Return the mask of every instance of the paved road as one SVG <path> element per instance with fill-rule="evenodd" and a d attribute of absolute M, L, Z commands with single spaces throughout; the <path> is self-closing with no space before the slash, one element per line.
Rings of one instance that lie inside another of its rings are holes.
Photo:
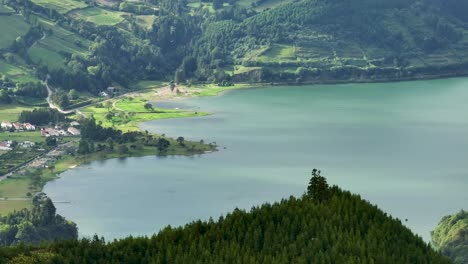
<path fill-rule="evenodd" d="M 48 93 L 47 99 L 46 99 L 49 106 L 49 108 L 55 109 L 61 113 L 66 114 L 72 113 L 75 112 L 78 114 L 79 114 L 86 118 L 86 115 L 80 111 L 80 109 L 88 106 L 84 106 L 68 110 L 63 110 L 54 104 L 53 103 L 51 98 L 53 94 L 53 92 L 49 85 L 48 84 L 48 79 L 50 77 L 47 77 L 47 79 L 43 82 L 45 85 L 47 89 Z"/>

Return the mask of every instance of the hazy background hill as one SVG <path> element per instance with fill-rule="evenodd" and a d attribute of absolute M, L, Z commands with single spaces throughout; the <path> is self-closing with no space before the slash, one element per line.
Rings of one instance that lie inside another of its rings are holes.
<path fill-rule="evenodd" d="M 44 97 L 37 98 L 4 91 L 21 83 L 43 80 L 48 73 L 51 77 L 50 83 L 64 92 L 56 96 L 56 103 L 65 107 L 82 104 L 108 86 L 125 88 L 138 87 L 138 80 L 174 80 L 178 83 L 212 82 L 217 83 L 228 83 L 232 81 L 253 82 L 285 82 L 292 83 L 313 82 L 387 80 L 459 75 L 466 74 L 468 64 L 468 16 L 465 11 L 468 4 L 460 0 L 443 1 L 439 0 L 388 1 L 353 0 L 215 0 L 203 2 L 191 0 L 150 0 L 146 1 L 68 0 L 3 0 L 0 6 L 0 72 L 3 102 L 16 101 L 28 104 L 45 104 Z M 65 94 L 72 89 L 78 91 L 78 98 L 64 99 Z"/>

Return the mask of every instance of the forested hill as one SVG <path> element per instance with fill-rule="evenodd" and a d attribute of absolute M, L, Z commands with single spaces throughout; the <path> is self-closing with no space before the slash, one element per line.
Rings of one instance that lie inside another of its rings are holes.
<path fill-rule="evenodd" d="M 416 236 L 398 220 L 391 217 L 358 196 L 334 187 L 329 188 L 324 177 L 316 174 L 312 177 L 307 194 L 300 198 L 291 197 L 280 202 L 253 208 L 249 211 L 236 210 L 215 222 L 211 220 L 206 222 L 198 221 L 179 228 L 167 228 L 150 238 L 130 238 L 107 243 L 97 237 L 91 240 L 84 239 L 78 241 L 60 242 L 38 248 L 25 246 L 8 248 L 0 248 L 0 263 L 269 263 L 313 263 L 320 264 L 339 263 L 412 264 L 425 263 L 429 264 L 450 263 L 450 261 L 436 252 L 420 238 Z"/>
<path fill-rule="evenodd" d="M 124 88 L 132 87 L 141 79 L 172 81 L 179 83 L 272 82 L 304 83 L 311 82 L 389 80 L 468 74 L 468 4 L 463 0 L 208 0 L 112 0 L 2 0 L 0 7 L 0 103 L 8 103 L 14 100 L 22 102 L 44 103 L 46 92 L 43 86 L 26 84 L 43 80 L 48 74 L 50 84 L 62 90 L 52 99 L 62 107 L 84 103 L 75 97 L 88 97 L 98 94 L 109 86 Z M 72 89 L 77 90 L 69 103 L 65 95 Z"/>
<path fill-rule="evenodd" d="M 468 212 L 463 210 L 459 212 L 459 213 L 443 217 L 437 227 L 432 233 L 432 238 L 434 246 L 438 249 L 445 255 L 449 257 L 457 264 L 464 264 L 468 263 Z"/>
<path fill-rule="evenodd" d="M 455 11 L 468 5 L 462 1 L 433 1 L 337 0 L 303 0 L 290 2 L 248 18 L 238 23 L 231 21 L 223 21 L 210 25 L 204 37 L 205 50 L 220 49 L 222 54 L 233 59 L 235 69 L 244 72 L 259 66 L 264 70 L 258 79 L 279 81 L 294 80 L 298 82 L 309 81 L 375 79 L 386 80 L 419 76 L 463 72 L 467 65 L 466 53 L 468 46 L 467 22 L 468 14 Z"/>

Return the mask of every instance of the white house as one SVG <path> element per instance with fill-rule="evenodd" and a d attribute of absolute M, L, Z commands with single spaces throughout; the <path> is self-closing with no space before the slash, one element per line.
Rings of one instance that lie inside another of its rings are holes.
<path fill-rule="evenodd" d="M 76 136 L 76 135 L 80 135 L 80 131 L 77 129 L 73 127 L 69 127 L 68 130 L 69 133 Z"/>
<path fill-rule="evenodd" d="M 7 121 L 3 121 L 1 124 L 1 128 L 5 129 L 9 129 L 13 127 L 12 123 Z"/>
<path fill-rule="evenodd" d="M 4 141 L 5 142 L 0 142 L 0 150 L 10 150 L 13 148 L 11 148 L 9 143 Z"/>
<path fill-rule="evenodd" d="M 13 123 L 13 128 L 14 126 L 15 130 L 21 130 L 22 129 L 22 125 L 20 123 L 16 122 L 17 123 Z"/>
<path fill-rule="evenodd" d="M 23 148 L 27 148 L 34 147 L 35 145 L 35 143 L 30 141 L 23 141 L 25 142 L 21 142 L 20 141 L 19 146 Z"/>
<path fill-rule="evenodd" d="M 78 123 L 80 122 L 74 121 L 73 120 L 70 124 L 70 126 L 74 126 L 73 127 L 81 125 Z"/>
<path fill-rule="evenodd" d="M 36 128 L 35 126 L 29 123 L 24 123 L 26 124 L 23 124 L 25 129 L 30 131 L 34 131 Z"/>

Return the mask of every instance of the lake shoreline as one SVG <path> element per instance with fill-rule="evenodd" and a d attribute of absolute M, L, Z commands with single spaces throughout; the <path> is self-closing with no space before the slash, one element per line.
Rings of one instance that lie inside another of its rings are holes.
<path fill-rule="evenodd" d="M 148 193 L 156 197 L 150 204 L 155 216 L 152 220 L 156 230 L 172 221 L 156 225 L 159 214 L 167 215 L 153 203 L 162 198 L 176 201 L 181 194 L 194 198 L 198 192 L 208 192 L 206 200 L 195 204 L 206 204 L 219 194 L 210 194 L 211 190 L 219 190 L 225 204 L 219 202 L 219 206 L 206 206 L 214 211 L 203 214 L 195 213 L 187 221 L 201 217 L 216 216 L 226 211 L 224 206 L 238 206 L 248 208 L 264 201 L 277 201 L 286 195 L 299 193 L 296 187 L 308 173 L 309 167 L 318 166 L 330 177 L 330 182 L 357 193 L 376 204 L 394 217 L 408 220 L 406 225 L 429 241 L 428 233 L 442 216 L 453 210 L 446 200 L 452 200 L 451 195 L 459 195 L 464 180 L 459 171 L 464 168 L 462 153 L 453 151 L 468 143 L 464 137 L 466 120 L 462 118 L 464 101 L 468 96 L 464 88 L 468 79 L 452 79 L 444 81 L 410 82 L 398 84 L 292 87 L 274 87 L 270 90 L 254 89 L 233 93 L 223 97 L 188 100 L 179 105 L 207 109 L 217 115 L 204 118 L 160 121 L 154 122 L 142 128 L 151 131 L 165 132 L 167 136 L 190 135 L 194 138 L 205 137 L 227 147 L 227 151 L 221 151 L 213 155 L 201 155 L 195 159 L 174 157 L 155 163 L 153 158 L 130 160 L 120 167 L 114 170 L 117 160 L 105 164 L 93 163 L 92 170 L 78 170 L 66 175 L 45 189 L 54 198 L 81 201 L 83 194 L 69 195 L 62 188 L 73 189 L 74 182 L 81 182 L 79 189 L 89 185 L 96 185 L 91 189 L 105 188 L 105 181 L 100 175 L 107 175 L 107 180 L 117 181 L 120 185 L 113 185 L 112 190 L 125 185 L 136 194 L 143 193 L 146 188 L 151 189 Z M 89 234 L 96 226 L 85 223 L 82 216 L 93 217 L 88 211 L 89 206 L 75 205 L 71 207 L 63 205 L 60 210 L 83 226 L 84 234 Z M 449 186 L 451 191 L 442 201 L 435 190 Z M 135 170 L 135 180 L 126 182 L 124 168 L 130 175 Z M 133 229 L 135 233 L 143 234 L 147 227 Z M 98 231 L 109 234 L 114 231 L 103 227 Z M 76 173 L 86 178 L 92 171 L 95 176 L 80 180 Z M 115 212 L 115 219 L 127 216 Z M 168 201 L 160 203 L 161 208 L 166 208 Z M 441 171 L 447 174 L 446 178 L 440 179 Z M 145 207 L 143 198 L 137 201 Z M 451 113 L 449 120 L 443 117 Z M 437 153 L 429 150 L 440 149 Z M 178 204 L 168 204 L 177 208 Z M 73 210 L 81 211 L 76 215 Z M 425 206 L 432 199 L 431 205 Z"/>
<path fill-rule="evenodd" d="M 175 93 L 175 96 L 170 96 L 159 98 L 154 102 L 175 102 L 182 99 L 188 99 L 196 97 L 217 96 L 223 96 L 230 91 L 245 89 L 267 88 L 271 86 L 275 86 L 288 85 L 283 83 L 244 83 L 226 87 L 214 85 L 197 86 L 189 89 L 193 89 L 191 92 L 180 94 Z M 74 166 L 78 166 L 97 160 L 106 160 L 115 158 L 136 157 L 140 157 L 154 155 L 154 153 L 146 152 L 141 153 L 132 152 L 124 155 L 117 155 L 110 153 L 99 154 L 91 156 L 80 161 L 72 162 Z M 292 84 L 292 86 L 319 85 L 347 84 L 366 83 L 388 83 L 385 81 L 378 82 L 357 80 L 353 81 L 348 81 L 344 82 L 336 82 L 322 83 L 324 82 L 309 84 Z M 141 97 L 150 101 L 154 97 L 154 93 L 162 88 L 150 88 L 142 92 L 135 92 L 129 96 Z M 56 179 L 58 175 L 70 169 L 69 167 L 64 167 L 51 174 L 51 171 L 44 169 L 48 175 L 45 178 L 41 190 L 42 190 L 46 183 L 51 180 Z M 388 82 L 389 83 L 418 81 L 429 80 L 425 77 L 424 79 L 400 80 Z M 152 119 L 135 123 L 138 130 L 142 131 L 140 125 L 147 122 L 151 122 L 160 119 Z M 171 155 L 199 155 L 204 153 L 183 154 L 179 153 L 175 153 Z M 446 78 L 433 78 L 436 79 L 443 79 L 462 78 L 460 77 L 447 76 Z M 193 115 L 179 116 L 178 118 L 182 118 L 193 117 Z M 70 158 L 75 160 L 80 159 L 74 156 Z M 184 112 L 190 114 L 189 110 Z M 212 113 L 205 113 L 208 115 Z M 171 119 L 175 117 L 168 117 Z"/>

